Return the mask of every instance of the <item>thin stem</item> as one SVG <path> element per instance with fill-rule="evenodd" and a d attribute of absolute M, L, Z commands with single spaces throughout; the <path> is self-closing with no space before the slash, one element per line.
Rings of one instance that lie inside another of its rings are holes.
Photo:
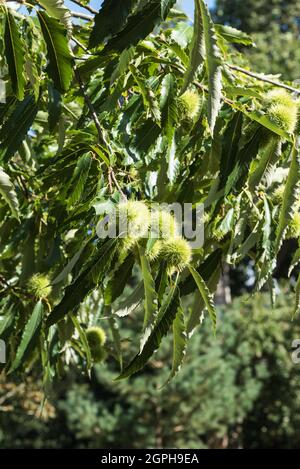
<path fill-rule="evenodd" d="M 99 12 L 90 6 L 81 4 L 81 2 L 77 0 L 71 0 L 71 2 L 77 5 L 93 14 L 97 14 Z"/>
<path fill-rule="evenodd" d="M 71 15 L 76 18 L 84 19 L 85 20 L 92 21 L 94 19 L 93 16 L 83 13 L 72 11 L 71 10 Z"/>
<path fill-rule="evenodd" d="M 127 200 L 127 198 L 123 191 L 122 190 L 117 180 L 112 167 L 110 167 L 109 170 L 109 175 L 110 175 L 112 180 L 119 191 L 121 195 L 124 200 Z"/>
<path fill-rule="evenodd" d="M 74 11 L 70 11 L 72 17 L 78 18 L 89 21 L 91 21 L 95 18 L 93 16 L 83 13 Z M 5 0 L 6 3 L 13 2 L 15 2 L 19 4 L 27 7 L 32 8 L 37 11 L 39 10 L 35 7 L 35 5 L 28 3 L 24 0 Z M 44 10 L 44 8 L 40 5 L 38 6 Z M 0 6 L 1 4 L 1 0 L 0 1 Z M 4 2 L 4 6 L 5 8 L 5 4 Z"/>
<path fill-rule="evenodd" d="M 98 139 L 100 144 L 102 143 L 106 144 L 103 134 L 102 129 L 95 110 L 93 105 L 87 93 L 79 72 L 77 68 L 74 69 L 75 75 L 75 76 L 79 84 L 82 93 L 86 103 L 88 107 L 95 124 L 98 134 Z"/>
<path fill-rule="evenodd" d="M 75 42 L 86 54 L 94 56 L 94 54 L 91 54 L 87 48 L 78 40 L 73 36 L 71 38 L 73 42 Z"/>
<path fill-rule="evenodd" d="M 109 191 L 112 195 L 113 190 L 112 183 L 111 171 L 111 167 L 109 167 L 108 172 L 108 181 Z"/>
<path fill-rule="evenodd" d="M 261 75 L 247 70 L 235 65 L 227 64 L 228 67 L 233 70 L 237 71 L 253 78 L 257 80 L 265 82 L 273 85 L 274 86 L 283 88 L 295 93 L 300 94 L 300 90 L 291 86 L 285 84 L 262 76 Z"/>
<path fill-rule="evenodd" d="M 63 103 L 62 102 L 62 106 L 73 118 L 77 119 L 77 117 L 75 113 L 66 105 Z"/>
<path fill-rule="evenodd" d="M 25 184 L 24 183 L 23 179 L 21 175 L 18 175 L 17 178 L 18 183 L 19 181 L 19 186 L 23 192 L 24 195 L 27 200 L 29 199 L 29 197 L 27 189 Z"/>
<path fill-rule="evenodd" d="M 208 87 L 204 85 L 199 82 L 194 80 L 193 83 L 196 87 L 200 89 L 206 93 L 209 93 L 209 91 Z M 182 73 L 183 75 L 185 72 L 184 68 L 179 65 L 175 64 L 170 62 L 168 65 L 169 66 L 176 69 Z M 233 101 L 223 95 L 222 96 L 222 100 L 228 104 L 231 105 L 233 104 Z"/>
<path fill-rule="evenodd" d="M 93 105 L 88 95 L 78 69 L 74 67 L 74 72 L 84 98 L 96 127 L 98 134 L 98 140 L 100 144 L 103 144 L 112 151 L 107 141 L 106 140 L 97 115 Z M 126 196 L 123 192 L 117 180 L 114 172 L 112 167 L 110 166 L 108 170 L 108 178 L 110 188 L 111 186 L 111 181 L 113 181 L 115 185 L 121 194 L 122 197 L 126 200 Z"/>
<path fill-rule="evenodd" d="M 2 292 L 4 292 L 7 290 L 13 292 L 11 293 L 18 297 L 21 295 L 22 295 L 28 298 L 32 299 L 36 298 L 31 294 L 22 288 L 16 286 L 10 285 L 8 281 L 1 275 L 0 276 L 0 284 L 4 285 L 6 288 L 7 289 Z"/>
<path fill-rule="evenodd" d="M 193 84 L 198 88 L 207 93 L 209 93 L 209 91 L 207 87 L 196 81 L 193 81 Z M 222 100 L 226 103 L 230 105 L 232 105 L 234 102 L 228 98 L 223 95 L 222 96 Z"/>

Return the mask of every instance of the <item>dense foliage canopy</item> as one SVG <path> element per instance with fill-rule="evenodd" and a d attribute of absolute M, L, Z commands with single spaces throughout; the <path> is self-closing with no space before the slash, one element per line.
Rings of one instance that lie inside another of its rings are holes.
<path fill-rule="evenodd" d="M 253 44 L 249 35 L 226 25 L 214 24 L 204 0 L 195 0 L 194 27 L 189 24 L 184 14 L 173 9 L 175 0 L 105 0 L 99 12 L 89 20 L 74 21 L 61 0 L 23 2 L 22 12 L 12 10 L 8 1 L 1 4 L 0 41 L 2 76 L 6 83 L 6 101 L 0 105 L 1 122 L 0 133 L 0 229 L 1 243 L 0 262 L 1 310 L 0 335 L 7 343 L 7 373 L 29 370 L 36 363 L 43 370 L 45 387 L 72 362 L 87 368 L 110 352 L 120 363 L 120 379 L 140 370 L 159 347 L 163 338 L 172 331 L 174 351 L 170 379 L 177 373 L 184 359 L 188 339 L 207 313 L 215 330 L 216 316 L 213 299 L 224 261 L 234 266 L 247 256 L 254 260 L 256 272 L 256 291 L 267 285 L 274 297 L 272 274 L 283 239 L 300 235 L 298 187 L 300 164 L 298 149 L 298 90 L 269 76 L 257 75 L 237 65 L 238 59 L 230 44 Z M 155 241 L 148 232 L 148 205 L 152 203 L 192 203 L 195 212 L 200 203 L 204 205 L 205 240 L 202 248 L 192 249 L 183 237 L 164 236 L 164 225 L 172 226 L 174 219 L 162 213 L 160 239 Z M 145 235 L 98 239 L 95 228 L 102 215 L 103 203 L 109 201 L 116 206 L 120 217 L 126 212 L 134 226 L 144 227 Z M 134 322 L 140 303 L 144 306 L 144 318 L 140 337 L 131 342 L 132 359 L 123 364 L 124 337 L 122 333 L 122 318 L 128 314 Z M 182 301 L 189 295 L 194 297 L 193 306 L 184 311 Z M 294 312 L 299 309 L 300 285 L 297 281 Z M 295 253 L 291 269 L 300 261 L 300 250 Z M 118 301 L 125 288 L 128 293 L 123 302 Z"/>

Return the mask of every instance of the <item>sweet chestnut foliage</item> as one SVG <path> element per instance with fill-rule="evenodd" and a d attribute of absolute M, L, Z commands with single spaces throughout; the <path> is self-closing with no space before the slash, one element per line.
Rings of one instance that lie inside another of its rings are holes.
<path fill-rule="evenodd" d="M 146 366 L 167 335 L 173 335 L 173 358 L 169 379 L 174 377 L 182 365 L 190 336 L 204 318 L 216 330 L 217 320 L 213 298 L 225 263 L 235 266 L 247 257 L 252 259 L 256 269 L 256 289 L 269 288 L 274 297 L 273 276 L 278 252 L 286 238 L 299 237 L 300 231 L 298 186 L 300 178 L 298 100 L 300 89 L 238 66 L 240 58 L 234 44 L 253 45 L 249 35 L 225 25 L 214 24 L 205 1 L 196 0 L 193 26 L 184 14 L 174 8 L 175 0 L 112 1 L 104 0 L 97 14 L 74 19 L 62 0 L 28 0 L 19 11 L 11 2 L 0 4 L 0 67 L 5 96 L 1 96 L 0 113 L 0 338 L 5 341 L 7 362 L 1 366 L 5 373 L 28 373 L 34 367 L 42 372 L 46 388 L 71 365 L 90 370 L 95 361 L 116 360 L 120 366 L 119 379 L 128 377 Z M 182 233 L 176 234 L 177 222 L 160 204 L 191 203 L 194 211 L 203 203 L 204 245 L 194 249 Z M 108 203 L 113 205 L 120 221 L 127 215 L 132 228 L 127 236 L 100 238 L 96 234 L 99 221 L 105 222 L 102 207 Z M 123 335 L 122 323 L 129 325 L 138 316 L 143 318 L 140 335 L 133 343 Z M 156 240 L 151 234 L 150 207 L 154 202 L 158 205 L 154 216 L 158 227 Z M 300 301 L 300 283 L 299 279 L 295 284 L 294 314 L 298 312 Z M 292 260 L 290 272 L 300 259 L 299 249 Z"/>

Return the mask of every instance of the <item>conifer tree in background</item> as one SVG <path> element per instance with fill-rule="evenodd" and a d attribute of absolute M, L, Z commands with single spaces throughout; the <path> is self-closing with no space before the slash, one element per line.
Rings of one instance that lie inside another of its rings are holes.
<path fill-rule="evenodd" d="M 214 9 L 214 17 L 216 21 L 223 24 L 227 24 L 240 29 L 250 34 L 256 44 L 256 48 L 252 48 L 247 50 L 243 50 L 247 56 L 252 66 L 253 70 L 264 73 L 281 74 L 284 79 L 289 80 L 295 80 L 300 79 L 300 2 L 296 0 L 217 0 Z"/>
<path fill-rule="evenodd" d="M 164 365 L 170 354 L 170 342 L 166 343 L 156 358 L 151 361 L 141 375 L 133 377 L 129 382 L 113 382 L 116 366 L 112 358 L 95 367 L 90 381 L 73 367 L 62 380 L 56 382 L 54 391 L 41 416 L 39 406 L 40 392 L 33 380 L 18 383 L 0 381 L 1 418 L 0 423 L 0 448 L 12 447 L 17 448 L 63 447 L 84 448 L 227 448 L 298 448 L 300 443 L 299 431 L 300 417 L 300 379 L 299 366 L 291 360 L 292 341 L 300 335 L 299 325 L 290 321 L 290 295 L 279 297 L 277 307 L 270 315 L 270 299 L 268 294 L 259 294 L 250 300 L 244 297 L 234 300 L 233 305 L 222 309 L 219 315 L 222 333 L 218 333 L 216 338 L 212 338 L 210 324 L 206 323 L 191 339 L 186 363 L 181 373 L 167 386 L 160 388 L 170 371 Z M 128 345 L 134 338 L 134 329 L 128 321 Z"/>

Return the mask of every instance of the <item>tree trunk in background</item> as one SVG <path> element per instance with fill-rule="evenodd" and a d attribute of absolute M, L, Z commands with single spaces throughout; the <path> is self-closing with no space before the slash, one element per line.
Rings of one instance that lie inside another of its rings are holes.
<path fill-rule="evenodd" d="M 229 267 L 226 263 L 223 267 L 223 272 L 220 279 L 215 296 L 215 304 L 218 305 L 230 304 L 232 300 L 231 293 L 230 284 L 229 271 Z"/>

